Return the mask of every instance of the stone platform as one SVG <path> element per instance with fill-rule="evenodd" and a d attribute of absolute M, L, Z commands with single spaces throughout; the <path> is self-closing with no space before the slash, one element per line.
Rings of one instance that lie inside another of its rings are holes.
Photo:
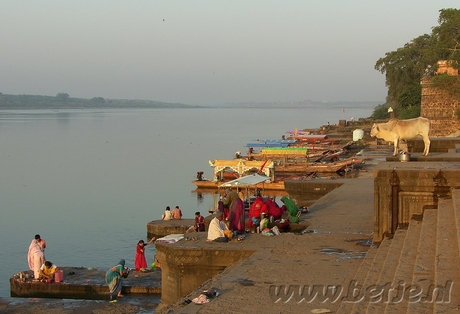
<path fill-rule="evenodd" d="M 64 275 L 64 281 L 57 283 L 46 283 L 33 281 L 33 271 L 29 271 L 23 272 L 31 277 L 22 282 L 17 276 L 10 277 L 10 288 L 12 297 L 38 298 L 80 299 L 95 300 L 109 300 L 109 292 L 108 287 L 105 281 L 105 270 L 99 270 L 95 268 L 67 267 L 63 267 Z M 122 294 L 143 295 L 161 294 L 161 270 L 156 270 L 149 272 L 135 272 L 131 271 L 128 277 L 123 279 L 123 283 Z"/>
<path fill-rule="evenodd" d="M 192 226 L 194 226 L 194 219 L 181 219 L 179 220 L 155 220 L 147 223 L 147 233 L 150 238 L 154 236 L 158 238 L 166 236 L 172 234 L 183 234 Z"/>
<path fill-rule="evenodd" d="M 339 305 L 328 301 L 325 305 L 318 298 L 312 303 L 300 303 L 294 300 L 288 304 L 284 302 L 275 302 L 280 289 L 291 286 L 295 287 L 328 285 L 348 288 L 350 279 L 357 271 L 370 246 L 373 229 L 373 177 L 359 179 L 339 179 L 332 182 L 339 187 L 320 199 L 310 208 L 310 212 L 301 216 L 302 221 L 308 220 L 309 226 L 306 233 L 283 233 L 278 236 L 267 237 L 261 234 L 246 234 L 244 242 L 214 243 L 207 243 L 205 233 L 197 234 L 197 241 L 183 241 L 170 245 L 156 244 L 157 254 L 163 268 L 162 291 L 162 303 L 157 312 L 162 313 L 208 313 L 225 312 L 248 313 L 253 311 L 271 313 L 305 313 L 315 308 L 337 309 Z M 198 285 L 195 289 L 189 284 L 190 293 L 181 299 L 178 289 L 182 293 L 187 292 L 179 287 L 182 283 L 181 274 L 186 274 L 185 281 L 189 273 L 199 273 L 203 268 L 220 266 L 224 270 L 204 283 L 202 287 Z M 183 300 L 192 299 L 198 296 L 203 289 L 217 289 L 220 293 L 219 297 L 204 305 L 189 304 L 185 307 L 180 305 Z M 167 271 L 164 264 L 171 266 Z M 181 255 L 180 251 L 188 252 Z"/>

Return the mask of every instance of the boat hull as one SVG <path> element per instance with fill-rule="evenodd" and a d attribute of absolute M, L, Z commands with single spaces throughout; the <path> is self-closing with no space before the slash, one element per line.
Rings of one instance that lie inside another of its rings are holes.
<path fill-rule="evenodd" d="M 263 189 L 268 190 L 284 190 L 285 188 L 284 182 L 275 182 L 273 183 L 260 183 L 254 186 L 247 186 L 251 190 L 255 188 Z M 208 189 L 214 188 L 213 189 L 219 188 L 219 186 L 226 182 L 218 182 L 207 180 L 196 180 L 191 182 L 194 184 L 199 188 Z M 241 186 L 240 188 L 246 188 L 246 186 Z"/>

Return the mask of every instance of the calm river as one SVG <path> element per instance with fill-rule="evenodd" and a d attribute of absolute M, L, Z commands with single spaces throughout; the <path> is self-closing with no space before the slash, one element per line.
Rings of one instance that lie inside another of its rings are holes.
<path fill-rule="evenodd" d="M 1 206 L 0 233 L 3 245 L 0 255 L 3 267 L 0 273 L 0 297 L 9 297 L 9 276 L 28 269 L 26 256 L 30 242 L 38 232 L 47 243 L 46 258 L 59 266 L 95 267 L 106 269 L 116 264 L 123 257 L 129 267 L 134 267 L 134 260 L 138 239 L 146 239 L 146 225 L 150 220 L 160 219 L 165 207 L 180 205 L 185 218 L 192 218 L 197 210 L 205 214 L 214 202 L 211 194 L 199 199 L 191 182 L 196 176 L 197 171 L 205 171 L 205 177 L 213 178 L 208 159 L 232 159 L 236 151 L 246 152 L 245 144 L 258 139 L 281 139 L 287 130 L 314 128 L 343 119 L 371 116 L 373 107 L 357 109 L 346 109 L 346 115 L 341 108 L 291 109 L 200 109 L 52 110 L 0 111 L 0 192 Z M 154 244 L 146 249 L 147 262 L 152 263 L 155 252 Z"/>

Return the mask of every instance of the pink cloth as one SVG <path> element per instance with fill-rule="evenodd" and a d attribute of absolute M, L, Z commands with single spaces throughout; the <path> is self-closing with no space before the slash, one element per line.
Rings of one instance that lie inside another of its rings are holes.
<path fill-rule="evenodd" d="M 44 264 L 45 261 L 43 252 L 40 245 L 38 243 L 36 239 L 33 239 L 29 247 L 28 256 L 28 262 L 30 270 L 34 271 L 34 278 L 37 279 L 39 278 L 39 271 L 40 267 Z"/>

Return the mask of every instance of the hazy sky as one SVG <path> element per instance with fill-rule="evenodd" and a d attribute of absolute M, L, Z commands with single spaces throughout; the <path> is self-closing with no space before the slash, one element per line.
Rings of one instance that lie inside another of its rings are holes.
<path fill-rule="evenodd" d="M 40 1 L 0 0 L 0 92 L 7 94 L 20 94 L 55 95 L 60 92 L 67 92 L 71 97 L 96 98 L 144 99 L 191 104 L 211 104 L 228 102 L 299 101 L 309 99 L 319 101 L 378 101 L 383 103 L 387 92 L 383 75 L 373 68 L 378 59 L 424 33 L 431 33 L 431 28 L 438 25 L 439 10 L 443 8 L 460 8 L 459 1 L 427 0 L 389 0 L 383 1 L 361 0 L 301 0 L 297 1 L 243 0 L 164 1 L 146 0 L 127 1 L 111 0 Z"/>

